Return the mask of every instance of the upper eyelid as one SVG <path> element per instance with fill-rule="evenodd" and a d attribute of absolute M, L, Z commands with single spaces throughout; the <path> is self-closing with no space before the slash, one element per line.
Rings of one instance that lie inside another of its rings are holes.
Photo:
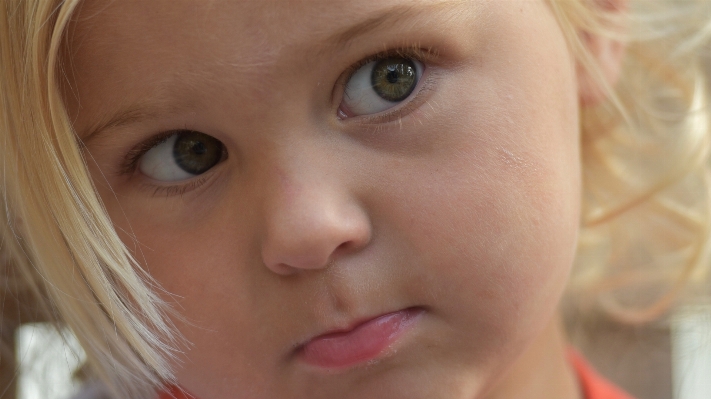
<path fill-rule="evenodd" d="M 145 153 L 166 141 L 172 136 L 178 133 L 181 130 L 170 130 L 151 137 L 133 146 L 124 156 L 120 170 L 120 174 L 129 174 L 133 172 L 141 158 Z"/>
<path fill-rule="evenodd" d="M 429 62 L 439 54 L 435 49 L 429 48 L 423 48 L 415 45 L 407 47 L 398 47 L 376 53 L 364 58 L 352 65 L 344 71 L 344 75 L 351 75 L 359 68 L 372 61 L 378 60 L 390 57 L 398 56 L 404 58 L 412 58 L 422 62 Z"/>

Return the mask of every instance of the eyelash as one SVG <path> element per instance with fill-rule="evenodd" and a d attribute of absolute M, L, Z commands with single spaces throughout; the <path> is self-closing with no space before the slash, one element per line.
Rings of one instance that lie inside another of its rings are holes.
<path fill-rule="evenodd" d="M 122 175 L 134 174 L 138 166 L 138 163 L 144 154 L 153 148 L 164 142 L 174 134 L 180 131 L 178 130 L 171 130 L 152 137 L 149 139 L 140 143 L 129 151 L 125 156 L 121 166 L 119 174 Z"/>
<path fill-rule="evenodd" d="M 341 97 L 345 91 L 347 83 L 358 69 L 371 62 L 396 56 L 406 58 L 416 59 L 426 65 L 437 57 L 438 53 L 430 48 L 423 48 L 416 45 L 384 51 L 362 59 L 349 67 L 342 73 L 334 89 L 339 91 Z M 413 97 L 407 100 L 403 107 L 398 107 L 394 110 L 372 115 L 364 115 L 351 118 L 362 124 L 372 124 L 383 123 L 399 119 L 404 115 L 410 112 L 412 108 L 418 104 L 418 99 L 431 90 L 434 85 L 432 77 L 426 79 L 424 75 Z M 135 174 L 142 156 L 151 149 L 167 140 L 171 136 L 183 129 L 165 131 L 139 144 L 133 148 L 125 155 L 118 174 L 122 176 L 129 176 Z M 146 189 L 153 189 L 152 196 L 163 195 L 167 197 L 180 195 L 198 188 L 209 180 L 207 173 L 189 180 L 182 184 L 176 184 L 163 186 L 152 183 L 145 183 Z"/>
<path fill-rule="evenodd" d="M 368 125 L 385 123 L 399 119 L 411 111 L 418 104 L 420 99 L 435 87 L 436 80 L 436 76 L 426 76 L 433 74 L 429 70 L 428 64 L 432 63 L 439 55 L 438 51 L 432 48 L 424 48 L 418 45 L 410 45 L 412 46 L 397 48 L 372 55 L 361 60 L 346 69 L 343 73 L 336 86 L 338 93 L 338 98 L 342 98 L 343 94 L 346 89 L 347 83 L 360 68 L 373 61 L 378 61 L 392 57 L 410 58 L 422 62 L 425 66 L 425 70 L 418 86 L 415 90 L 414 96 L 404 101 L 404 106 L 397 106 L 391 111 L 386 111 L 372 115 L 361 115 L 348 118 L 353 119 L 360 124 Z"/>
<path fill-rule="evenodd" d="M 155 197 L 162 195 L 166 197 L 177 196 L 181 196 L 187 192 L 191 191 L 200 187 L 204 184 L 209 180 L 209 176 L 206 176 L 209 172 L 190 180 L 189 180 L 182 184 L 167 186 L 160 186 L 152 184 L 148 187 L 154 190 L 152 194 Z"/>

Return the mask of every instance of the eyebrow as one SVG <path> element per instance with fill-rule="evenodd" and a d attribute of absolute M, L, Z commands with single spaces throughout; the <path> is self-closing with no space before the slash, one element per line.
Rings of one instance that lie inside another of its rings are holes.
<path fill-rule="evenodd" d="M 95 124 L 84 131 L 78 131 L 77 133 L 84 144 L 101 135 L 108 130 L 128 125 L 147 120 L 158 118 L 166 113 L 179 113 L 188 110 L 189 107 L 164 104 L 143 102 L 139 102 L 122 109 L 109 117 L 104 118 Z"/>
<path fill-rule="evenodd" d="M 88 128 L 89 133 L 83 136 L 81 140 L 85 142 L 102 131 L 108 129 L 123 126 L 153 117 L 157 114 L 149 109 L 151 107 L 143 108 L 135 105 L 123 110 L 109 119 L 99 122 L 89 129 Z"/>
<path fill-rule="evenodd" d="M 357 37 L 365 35 L 382 27 L 386 26 L 390 27 L 397 24 L 439 11 L 444 8 L 449 8 L 453 11 L 454 7 L 462 4 L 467 0 L 445 0 L 431 4 L 424 5 L 418 4 L 399 4 L 391 7 L 383 11 L 377 11 L 376 15 L 371 16 L 328 37 L 325 42 L 336 47 L 343 47 L 348 46 Z"/>

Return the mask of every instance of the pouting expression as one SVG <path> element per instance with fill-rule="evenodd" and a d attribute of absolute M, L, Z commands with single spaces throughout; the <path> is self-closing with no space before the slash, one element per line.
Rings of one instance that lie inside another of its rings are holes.
<path fill-rule="evenodd" d="M 66 95 L 69 111 L 83 140 L 94 181 L 114 223 L 143 266 L 163 285 L 187 321 L 177 325 L 192 344 L 177 368 L 178 382 L 202 398 L 472 398 L 488 389 L 547 324 L 554 312 L 574 256 L 579 212 L 578 94 L 574 63 L 556 21 L 545 1 L 331 0 L 279 1 L 89 1 L 81 5 L 71 29 L 71 92 Z"/>

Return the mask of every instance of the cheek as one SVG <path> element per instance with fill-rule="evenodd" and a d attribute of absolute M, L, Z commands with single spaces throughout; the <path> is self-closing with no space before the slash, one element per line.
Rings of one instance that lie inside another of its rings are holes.
<path fill-rule="evenodd" d="M 489 334 L 489 340 L 517 335 L 514 339 L 527 339 L 543 326 L 555 309 L 573 261 L 577 240 L 580 206 L 580 166 L 576 99 L 572 64 L 557 62 L 553 65 L 542 65 L 521 70 L 512 70 L 505 65 L 492 65 L 494 72 L 479 70 L 462 79 L 476 84 L 462 86 L 468 90 L 448 87 L 453 93 L 450 102 L 440 101 L 440 108 L 456 110 L 440 124 L 442 132 L 434 132 L 452 139 L 440 154 L 414 171 L 395 171 L 396 175 L 408 177 L 392 184 L 414 187 L 416 192 L 405 198 L 392 199 L 393 203 L 409 203 L 400 223 L 410 226 L 416 218 L 417 228 L 403 227 L 415 252 L 422 257 L 422 264 L 436 269 L 428 290 L 453 305 L 452 312 L 466 324 L 479 326 L 475 334 Z M 559 77 L 554 85 L 551 74 Z M 557 59 L 550 54 L 545 59 Z"/>
<path fill-rule="evenodd" d="M 441 163 L 439 168 L 451 170 L 447 175 L 429 176 L 422 172 L 418 181 L 403 183 L 428 187 L 424 191 L 437 194 L 426 196 L 422 193 L 394 203 L 409 203 L 399 222 L 409 226 L 402 229 L 414 255 L 411 271 L 419 285 L 412 289 L 418 296 L 441 306 L 439 316 L 456 328 L 453 341 L 458 343 L 458 352 L 449 355 L 475 365 L 485 374 L 497 369 L 541 331 L 555 311 L 573 261 L 577 240 L 579 195 L 574 183 L 575 167 L 570 165 L 571 172 L 566 171 L 561 164 L 533 154 L 518 154 L 532 168 L 527 172 L 510 165 L 507 153 L 492 148 L 484 156 L 480 146 L 468 161 L 463 158 Z M 412 217 L 417 219 L 417 227 L 411 227 Z"/>
<path fill-rule="evenodd" d="M 578 204 L 579 196 L 576 190 L 546 179 L 521 181 L 521 176 L 507 169 L 505 164 L 489 165 L 498 169 L 494 174 L 490 171 L 474 179 L 463 179 L 459 176 L 446 179 L 447 184 L 437 181 L 428 182 L 438 195 L 420 199 L 408 208 L 408 215 L 418 215 L 418 228 L 407 233 L 412 244 L 423 257 L 423 262 L 439 269 L 439 277 L 445 284 L 440 287 L 446 292 L 453 284 L 462 287 L 456 292 L 472 294 L 469 303 L 481 302 L 482 298 L 496 298 L 486 304 L 492 307 L 514 305 L 546 297 L 547 293 L 560 291 L 572 262 L 577 239 Z"/>
<path fill-rule="evenodd" d="M 251 249 L 254 239 L 240 208 L 220 205 L 220 212 L 210 212 L 214 204 L 170 207 L 169 202 L 162 203 L 160 199 L 151 201 L 156 206 L 146 206 L 144 198 L 136 199 L 141 203 L 132 203 L 132 199 L 123 199 L 118 203 L 113 195 L 103 195 L 107 209 L 123 239 L 139 262 L 159 283 L 162 289 L 156 291 L 180 314 L 180 318 L 172 320 L 190 345 L 182 361 L 187 361 L 179 370 L 178 376 L 182 383 L 200 385 L 200 381 L 208 381 L 215 376 L 213 367 L 218 367 L 224 375 L 252 376 L 254 384 L 259 376 L 249 367 L 265 368 L 259 361 L 272 361 L 263 354 L 274 348 L 264 348 L 257 333 L 248 333 L 257 325 L 272 325 L 279 313 L 269 314 L 255 312 L 255 299 L 264 297 L 263 289 L 266 270 Z M 235 228 L 237 221 L 241 222 L 239 228 Z M 226 353 L 230 356 L 219 356 Z"/>
<path fill-rule="evenodd" d="M 140 265 L 148 271 L 171 296 L 164 297 L 194 322 L 210 328 L 208 324 L 227 309 L 240 322 L 246 319 L 244 308 L 233 306 L 235 302 L 246 303 L 252 288 L 256 285 L 244 270 L 253 266 L 248 261 L 252 240 L 243 229 L 234 228 L 234 224 L 225 223 L 226 220 L 241 220 L 237 214 L 241 212 L 240 208 L 220 206 L 221 212 L 212 211 L 218 204 L 210 196 L 185 197 L 185 202 L 172 199 L 153 198 L 145 193 L 137 194 L 128 190 L 124 196 L 120 187 L 115 188 L 116 195 L 107 188 L 99 187 L 99 192 L 118 233 Z M 238 300 L 227 300 L 225 292 L 229 293 Z M 241 289 L 235 289 L 235 284 L 239 284 Z"/>

